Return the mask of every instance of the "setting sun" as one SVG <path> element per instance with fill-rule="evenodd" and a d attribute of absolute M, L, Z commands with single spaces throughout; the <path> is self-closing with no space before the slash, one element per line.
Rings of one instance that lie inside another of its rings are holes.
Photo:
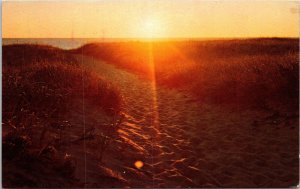
<path fill-rule="evenodd" d="M 163 30 L 165 26 L 162 24 L 160 20 L 153 18 L 149 18 L 145 20 L 141 28 L 140 35 L 145 38 L 160 38 L 164 36 L 164 32 Z"/>

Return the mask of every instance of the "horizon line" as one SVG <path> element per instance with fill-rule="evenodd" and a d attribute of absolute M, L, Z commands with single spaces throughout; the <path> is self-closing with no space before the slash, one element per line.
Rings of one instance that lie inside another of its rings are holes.
<path fill-rule="evenodd" d="M 154 38 L 144 38 L 136 37 L 138 38 L 130 37 L 72 37 L 74 38 L 70 37 L 2 37 L 2 39 L 94 39 L 103 40 L 107 39 L 118 40 L 116 39 L 125 40 L 139 40 L 143 41 L 164 40 L 205 40 L 226 39 L 230 40 L 231 39 L 299 39 L 300 37 L 300 36 L 294 37 L 287 37 L 269 36 L 267 37 L 263 36 L 259 36 L 257 37 L 172 37 L 166 38 L 168 37 Z"/>

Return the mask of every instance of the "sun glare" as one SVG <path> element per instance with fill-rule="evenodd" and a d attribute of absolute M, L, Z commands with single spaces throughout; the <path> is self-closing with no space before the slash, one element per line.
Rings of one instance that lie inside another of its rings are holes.
<path fill-rule="evenodd" d="M 163 37 L 164 33 L 163 31 L 164 27 L 161 21 L 157 19 L 152 18 L 150 19 L 146 19 L 143 23 L 140 29 L 141 29 L 140 33 L 141 37 L 148 38 L 159 38 Z"/>

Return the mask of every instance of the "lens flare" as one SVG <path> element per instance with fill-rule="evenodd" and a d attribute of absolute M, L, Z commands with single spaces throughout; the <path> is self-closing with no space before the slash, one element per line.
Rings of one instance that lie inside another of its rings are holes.
<path fill-rule="evenodd" d="M 138 160 L 138 161 L 135 162 L 134 165 L 136 168 L 141 169 L 143 167 L 144 163 L 143 162 Z"/>

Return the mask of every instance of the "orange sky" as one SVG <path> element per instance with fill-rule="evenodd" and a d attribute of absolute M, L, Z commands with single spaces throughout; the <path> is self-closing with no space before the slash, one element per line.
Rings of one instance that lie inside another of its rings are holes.
<path fill-rule="evenodd" d="M 96 38 L 100 37 L 125 38 L 144 38 L 146 37 L 169 38 L 231 37 L 299 37 L 299 9 L 297 1 L 255 1 L 251 0 L 243 1 L 217 1 L 183 0 L 162 0 L 158 1 L 142 0 L 112 0 L 90 1 L 78 0 L 76 1 L 67 1 L 63 2 L 59 1 L 30 2 L 22 1 L 5 1 L 2 5 L 2 34 L 4 38 L 53 38 L 60 37 L 64 38 L 75 37 L 83 37 Z"/>

